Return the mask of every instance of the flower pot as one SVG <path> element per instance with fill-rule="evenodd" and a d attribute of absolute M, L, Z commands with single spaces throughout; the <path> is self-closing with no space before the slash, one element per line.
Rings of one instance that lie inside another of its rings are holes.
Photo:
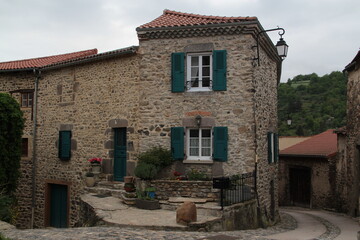
<path fill-rule="evenodd" d="M 85 177 L 85 183 L 87 187 L 93 187 L 95 184 L 95 178 L 93 177 Z"/>
<path fill-rule="evenodd" d="M 124 179 L 124 183 L 133 183 L 134 181 L 134 177 L 132 176 L 125 176 Z"/>
<path fill-rule="evenodd" d="M 100 173 L 101 171 L 101 165 L 99 164 L 91 164 L 92 172 L 96 174 L 96 173 Z"/>
<path fill-rule="evenodd" d="M 151 210 L 160 209 L 160 205 L 158 200 L 150 200 L 140 199 L 136 199 L 135 202 L 135 206 L 138 208 L 142 209 Z"/>
<path fill-rule="evenodd" d="M 128 192 L 134 192 L 135 190 L 135 185 L 132 183 L 125 183 L 124 188 L 125 191 Z"/>

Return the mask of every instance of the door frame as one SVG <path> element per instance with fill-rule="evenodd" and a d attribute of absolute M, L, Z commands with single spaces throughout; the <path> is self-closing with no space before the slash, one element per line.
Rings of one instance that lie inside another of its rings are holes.
<path fill-rule="evenodd" d="M 67 188 L 67 212 L 66 214 L 67 218 L 66 222 L 67 227 L 69 227 L 70 221 L 69 222 L 70 216 L 70 204 L 71 204 L 70 200 L 71 182 L 64 181 L 58 180 L 46 180 L 44 184 L 45 184 L 45 209 L 44 226 L 46 227 L 50 227 L 51 220 L 50 216 L 51 212 L 51 185 L 55 184 L 58 185 L 65 185 Z"/>

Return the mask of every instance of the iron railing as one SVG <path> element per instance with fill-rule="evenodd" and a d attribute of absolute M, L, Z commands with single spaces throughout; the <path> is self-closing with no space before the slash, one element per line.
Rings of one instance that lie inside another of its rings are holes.
<path fill-rule="evenodd" d="M 234 175 L 230 177 L 230 185 L 229 187 L 224 189 L 224 193 L 222 195 L 222 200 L 223 206 L 228 206 L 233 204 L 240 203 L 250 200 L 255 199 L 256 195 L 255 193 L 256 175 L 255 171 L 252 172 L 243 174 Z"/>

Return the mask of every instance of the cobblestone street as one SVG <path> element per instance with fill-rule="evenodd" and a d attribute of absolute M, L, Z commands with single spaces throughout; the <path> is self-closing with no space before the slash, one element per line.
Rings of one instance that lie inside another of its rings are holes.
<path fill-rule="evenodd" d="M 283 221 L 275 226 L 263 229 L 221 232 L 197 232 L 175 231 L 157 231 L 139 228 L 119 227 L 104 227 L 106 226 L 62 229 L 58 229 L 52 228 L 27 230 L 9 229 L 3 228 L 3 231 L 0 224 L 0 230 L 5 236 L 15 240 L 37 240 L 54 239 L 58 240 L 83 239 L 89 239 L 130 240 L 142 240 L 146 239 L 153 240 L 176 240 L 180 239 L 199 240 L 239 240 L 245 239 L 249 240 L 290 239 L 313 239 L 330 240 L 335 239 L 348 240 L 352 240 L 356 239 L 356 234 L 359 230 L 359 224 L 354 220 L 338 214 L 321 211 L 306 210 L 298 209 L 283 209 L 281 215 Z M 309 238 L 312 234 L 316 236 Z"/>

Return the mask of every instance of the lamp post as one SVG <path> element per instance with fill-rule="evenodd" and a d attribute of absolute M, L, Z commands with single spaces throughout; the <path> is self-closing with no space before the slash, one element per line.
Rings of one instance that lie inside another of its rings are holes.
<path fill-rule="evenodd" d="M 288 115 L 287 120 L 287 124 L 289 127 L 292 123 L 292 120 L 290 116 Z"/>
<path fill-rule="evenodd" d="M 286 58 L 288 50 L 288 46 L 282 36 L 285 34 L 285 30 L 283 28 L 277 27 L 277 28 L 265 30 L 260 31 L 257 35 L 256 42 L 257 40 L 257 45 L 255 46 L 253 46 L 253 48 L 256 47 L 257 51 L 257 57 L 252 60 L 258 60 L 258 66 L 260 66 L 260 62 L 259 47 L 259 36 L 264 33 L 266 32 L 275 31 L 283 31 L 278 33 L 280 36 L 280 38 L 276 45 L 278 55 L 282 60 L 285 58 Z"/>

